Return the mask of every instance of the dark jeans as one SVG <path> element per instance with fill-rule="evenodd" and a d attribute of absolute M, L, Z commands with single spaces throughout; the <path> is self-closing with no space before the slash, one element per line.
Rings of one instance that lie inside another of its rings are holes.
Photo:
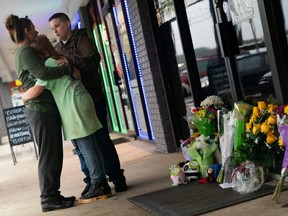
<path fill-rule="evenodd" d="M 105 98 L 102 99 L 96 102 L 94 102 L 95 107 L 97 116 L 103 126 L 103 128 L 99 129 L 96 133 L 96 138 L 104 159 L 104 164 L 106 172 L 106 174 L 109 178 L 109 181 L 112 181 L 123 178 L 124 176 L 123 174 L 124 170 L 120 168 L 120 163 L 118 155 L 115 147 L 109 135 L 109 132 L 107 122 L 107 115 L 106 102 Z M 83 156 L 80 151 L 78 147 L 74 145 L 75 146 L 75 150 L 79 158 L 81 166 L 81 169 L 85 175 L 85 178 L 83 179 L 86 184 L 90 184 L 91 182 L 89 171 L 86 164 Z"/>
<path fill-rule="evenodd" d="M 30 126 L 35 140 L 38 147 L 39 154 L 38 169 L 38 173 L 39 183 L 41 195 L 41 203 L 44 203 L 54 199 L 60 195 L 60 178 L 62 170 L 63 156 L 63 146 L 61 128 L 61 122 L 60 115 L 55 115 L 51 114 L 28 109 L 26 107 L 25 112 L 26 118 Z"/>
<path fill-rule="evenodd" d="M 90 182 L 87 182 L 87 184 L 91 183 L 92 184 L 96 184 L 97 182 L 101 182 L 106 175 L 105 174 L 104 162 L 102 154 L 98 144 L 97 145 L 97 141 L 95 133 L 91 134 L 91 135 L 84 137 L 72 140 L 73 145 L 78 147 L 78 148 L 82 155 L 85 161 L 85 166 L 87 166 L 88 174 L 90 174 Z"/>

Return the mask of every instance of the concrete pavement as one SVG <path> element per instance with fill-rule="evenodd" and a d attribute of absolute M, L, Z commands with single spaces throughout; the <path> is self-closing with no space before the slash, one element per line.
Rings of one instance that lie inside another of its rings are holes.
<path fill-rule="evenodd" d="M 87 204 L 77 204 L 72 208 L 44 213 L 41 211 L 37 173 L 37 162 L 32 144 L 14 147 L 18 163 L 14 167 L 11 155 L 9 143 L 4 141 L 0 148 L 0 216 L 36 216 L 40 215 L 57 216 L 80 216 L 78 215 L 93 216 L 113 215 L 122 216 L 147 216 L 151 214 L 133 204 L 126 198 L 170 187 L 171 187 L 171 182 L 168 169 L 170 165 L 178 163 L 184 159 L 180 152 L 177 153 L 167 154 L 156 152 L 155 145 L 144 141 L 134 140 L 133 141 L 116 145 L 117 150 L 126 176 L 129 189 L 124 192 L 115 194 L 113 184 L 111 184 L 113 195 L 111 198 Z M 271 202 L 271 195 L 257 199 L 220 210 L 206 214 L 209 216 L 259 215 L 263 216 L 274 215 L 280 216 L 288 215 L 288 191 L 282 192 L 279 205 Z M 84 187 L 82 180 L 83 176 L 79 164 L 78 158 L 72 152 L 73 147 L 70 142 L 64 142 L 64 160 L 61 184 L 61 193 L 65 196 L 79 196 Z M 119 135 L 115 134 L 111 134 L 112 138 Z"/>

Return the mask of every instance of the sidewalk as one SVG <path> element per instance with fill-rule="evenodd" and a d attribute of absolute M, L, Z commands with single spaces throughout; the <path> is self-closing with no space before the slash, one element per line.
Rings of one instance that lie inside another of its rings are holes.
<path fill-rule="evenodd" d="M 171 186 L 171 182 L 168 169 L 170 165 L 183 161 L 183 157 L 181 153 L 166 154 L 156 152 L 154 145 L 145 141 L 133 140 L 133 141 L 116 145 L 122 166 L 125 170 L 129 190 L 121 193 L 114 193 L 114 188 L 112 184 L 111 185 L 113 196 L 109 199 L 87 204 L 77 204 L 72 208 L 44 213 L 41 211 L 37 173 L 37 162 L 32 144 L 27 144 L 13 148 L 18 162 L 14 167 L 11 155 L 9 144 L 4 142 L 4 145 L 0 145 L 0 216 L 29 216 L 48 215 L 54 216 L 58 215 L 65 216 L 101 216 L 105 215 L 122 216 L 149 216 L 151 214 L 133 204 L 126 198 L 166 188 Z M 271 196 L 268 196 L 206 214 L 212 216 L 228 216 L 247 215 L 251 216 L 256 215 L 267 216 L 274 215 L 281 216 L 287 215 L 288 208 L 288 191 L 282 192 L 279 205 L 272 203 Z M 79 196 L 84 187 L 82 180 L 83 176 L 80 170 L 78 158 L 72 152 L 73 148 L 71 142 L 64 142 L 64 160 L 61 183 L 61 191 L 64 196 Z M 118 134 L 111 134 L 112 138 Z M 286 208 L 282 206 L 286 204 Z"/>

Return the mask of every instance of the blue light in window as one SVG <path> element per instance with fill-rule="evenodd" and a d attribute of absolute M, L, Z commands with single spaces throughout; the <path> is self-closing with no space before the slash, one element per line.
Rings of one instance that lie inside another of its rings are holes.
<path fill-rule="evenodd" d="M 148 123 L 150 128 L 152 141 L 153 140 L 155 140 L 154 132 L 153 130 L 150 113 L 150 110 L 148 106 L 148 103 L 144 87 L 143 83 L 142 72 L 139 61 L 138 54 L 135 41 L 131 23 L 131 21 L 128 8 L 127 0 L 124 0 L 124 4 L 127 18 L 128 22 L 128 28 L 130 32 L 132 43 L 133 48 L 135 56 L 138 72 L 140 82 L 140 86 L 144 96 L 144 104 L 147 111 Z"/>
<path fill-rule="evenodd" d="M 119 23 L 117 11 L 115 7 L 113 7 L 113 12 L 115 20 L 115 22 L 118 29 Z"/>

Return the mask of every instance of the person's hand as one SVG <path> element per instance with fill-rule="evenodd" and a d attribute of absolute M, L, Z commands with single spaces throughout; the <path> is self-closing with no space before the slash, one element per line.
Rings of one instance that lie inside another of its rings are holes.
<path fill-rule="evenodd" d="M 23 95 L 22 93 L 22 101 L 25 105 L 26 103 L 26 102 L 30 99 L 26 97 L 28 96 L 24 93 Z"/>
<path fill-rule="evenodd" d="M 48 40 L 50 42 L 48 37 L 44 34 L 39 34 L 38 37 L 40 39 Z"/>
<path fill-rule="evenodd" d="M 77 78 L 77 80 L 81 78 L 81 74 L 80 70 L 75 67 L 74 66 L 74 70 L 72 75 L 76 80 Z"/>
<path fill-rule="evenodd" d="M 67 57 L 61 57 L 61 58 L 57 60 L 57 65 L 59 66 L 68 65 L 69 63 L 69 61 Z"/>

